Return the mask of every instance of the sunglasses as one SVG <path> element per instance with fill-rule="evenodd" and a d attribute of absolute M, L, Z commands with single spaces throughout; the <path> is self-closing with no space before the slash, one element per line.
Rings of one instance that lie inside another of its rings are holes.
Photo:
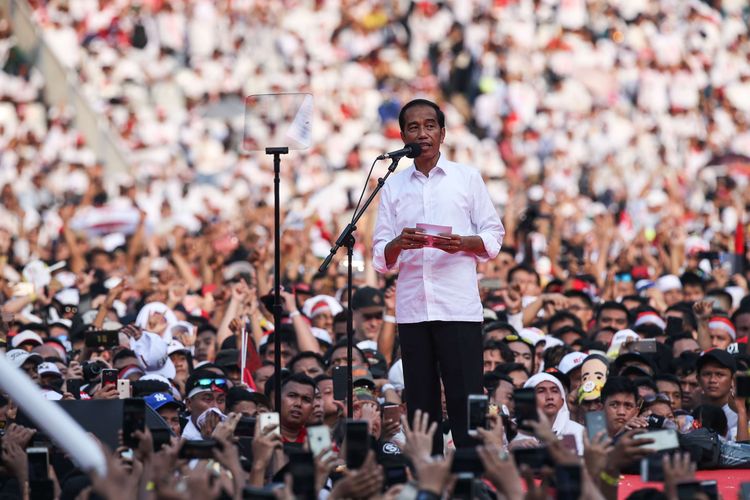
<path fill-rule="evenodd" d="M 384 313 L 380 312 L 376 312 L 374 313 L 363 313 L 362 315 L 364 320 L 373 320 L 377 319 L 378 320 L 382 319 Z"/>
<path fill-rule="evenodd" d="M 227 380 L 222 378 L 205 378 L 203 379 L 199 379 L 195 382 L 197 387 L 211 387 L 215 385 L 218 386 L 224 386 L 227 384 Z"/>
<path fill-rule="evenodd" d="M 666 394 L 662 393 L 658 393 L 655 395 L 647 395 L 643 397 L 644 404 L 650 404 L 656 402 L 668 403 L 671 404 L 671 400 Z"/>

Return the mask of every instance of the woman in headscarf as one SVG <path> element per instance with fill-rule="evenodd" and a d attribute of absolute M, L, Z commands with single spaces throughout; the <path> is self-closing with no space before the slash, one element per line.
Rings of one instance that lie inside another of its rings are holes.
<path fill-rule="evenodd" d="M 584 427 L 572 420 L 566 401 L 566 394 L 562 383 L 555 377 L 547 373 L 538 373 L 527 380 L 523 387 L 534 389 L 536 395 L 537 411 L 544 414 L 552 424 L 552 431 L 560 438 L 566 435 L 574 435 L 576 448 L 579 455 L 583 453 L 583 437 Z M 525 440 L 537 442 L 536 438 L 520 431 L 514 440 L 519 446 Z"/>

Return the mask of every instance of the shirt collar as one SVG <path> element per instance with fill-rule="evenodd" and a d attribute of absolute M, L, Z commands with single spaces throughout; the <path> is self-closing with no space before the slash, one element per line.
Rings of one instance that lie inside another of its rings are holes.
<path fill-rule="evenodd" d="M 450 170 L 447 166 L 447 161 L 441 151 L 438 161 L 431 171 L 430 176 L 434 175 L 435 172 L 440 172 L 447 176 Z M 416 168 L 416 164 L 414 163 L 409 167 L 411 170 L 411 175 L 416 178 L 417 176 L 421 174 Z"/>

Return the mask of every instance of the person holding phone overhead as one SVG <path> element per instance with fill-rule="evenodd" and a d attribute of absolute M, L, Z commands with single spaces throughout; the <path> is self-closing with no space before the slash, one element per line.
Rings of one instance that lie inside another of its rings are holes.
<path fill-rule="evenodd" d="M 452 434 L 457 447 L 471 446 L 475 442 L 468 436 L 466 407 L 468 395 L 482 392 L 482 331 L 483 309 L 480 301 L 476 269 L 477 262 L 495 258 L 499 252 L 505 231 L 478 169 L 448 160 L 440 151 L 446 132 L 444 114 L 434 102 L 417 98 L 402 106 L 399 117 L 402 141 L 419 145 L 420 152 L 412 165 L 394 175 L 382 190 L 373 242 L 373 260 L 375 269 L 382 273 L 398 268 L 396 316 L 403 360 L 406 399 L 410 421 L 416 409 L 428 412 L 433 422 L 441 420 L 441 375 L 445 390 L 447 408 Z M 443 453 L 442 433 L 436 432 L 433 442 L 433 453 Z"/>

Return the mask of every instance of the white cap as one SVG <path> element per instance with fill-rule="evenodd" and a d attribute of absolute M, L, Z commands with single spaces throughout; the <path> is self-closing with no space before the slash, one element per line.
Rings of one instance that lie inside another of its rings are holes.
<path fill-rule="evenodd" d="M 656 281 L 656 286 L 659 291 L 663 293 L 668 291 L 675 290 L 682 290 L 682 284 L 680 280 L 676 275 L 669 274 L 660 277 Z"/>
<path fill-rule="evenodd" d="M 332 315 L 335 316 L 343 311 L 343 307 L 341 305 L 334 297 L 327 295 L 318 295 L 306 300 L 303 305 L 302 312 L 306 317 L 311 318 L 313 317 L 313 309 L 322 301 L 324 301 L 330 310 Z"/>
<path fill-rule="evenodd" d="M 371 340 L 363 340 L 356 344 L 359 349 L 364 350 L 376 350 L 377 352 L 377 344 L 375 341 Z"/>
<path fill-rule="evenodd" d="M 640 339 L 639 335 L 631 329 L 624 329 L 616 332 L 611 341 L 609 350 L 607 352 L 607 356 L 611 358 L 616 357 L 619 353 L 620 347 L 626 342 L 631 340 L 636 341 Z"/>
<path fill-rule="evenodd" d="M 61 291 L 57 293 L 54 297 L 59 302 L 64 305 L 69 305 L 78 306 L 80 302 L 80 295 L 78 290 L 74 288 L 69 288 Z"/>
<path fill-rule="evenodd" d="M 30 330 L 24 330 L 13 337 L 11 341 L 11 347 L 16 348 L 20 345 L 25 342 L 31 341 L 35 342 L 39 345 L 43 345 L 43 341 L 41 337 L 36 333 Z"/>
<path fill-rule="evenodd" d="M 6 358 L 13 364 L 18 368 L 22 367 L 25 362 L 31 358 L 34 358 L 40 362 L 44 359 L 37 353 L 31 353 L 26 351 L 22 349 L 12 349 L 6 353 Z"/>
<path fill-rule="evenodd" d="M 169 344 L 167 351 L 167 354 L 170 355 L 176 352 L 182 351 L 189 352 L 191 351 L 183 345 L 180 341 L 173 339 Z"/>
<path fill-rule="evenodd" d="M 568 374 L 573 370 L 578 367 L 582 365 L 588 354 L 581 352 L 571 352 L 564 356 L 561 360 L 558 365 L 558 369 L 563 373 Z"/>
<path fill-rule="evenodd" d="M 555 337 L 550 336 L 546 336 L 542 339 L 545 343 L 544 351 L 553 347 L 558 346 L 565 345 L 563 341 Z"/>
<path fill-rule="evenodd" d="M 320 341 L 324 342 L 330 345 L 332 344 L 332 339 L 329 333 L 324 329 L 319 328 L 315 327 L 311 327 L 311 331 L 314 337 Z"/>
<path fill-rule="evenodd" d="M 528 343 L 535 347 L 540 341 L 545 340 L 545 335 L 540 329 L 536 328 L 522 328 L 520 332 L 519 331 L 519 336 Z"/>
<path fill-rule="evenodd" d="M 54 374 L 62 377 L 62 374 L 58 367 L 54 363 L 50 362 L 44 362 L 37 366 L 37 372 L 40 376 L 46 374 Z"/>

